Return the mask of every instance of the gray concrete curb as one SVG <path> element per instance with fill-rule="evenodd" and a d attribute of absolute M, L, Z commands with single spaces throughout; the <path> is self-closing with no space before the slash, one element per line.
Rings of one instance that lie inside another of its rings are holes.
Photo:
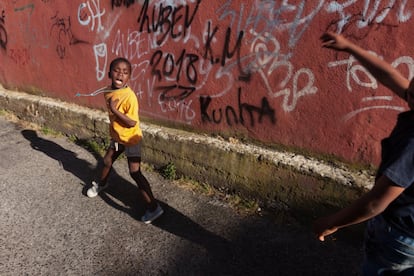
<path fill-rule="evenodd" d="M 333 166 L 313 158 L 286 152 L 281 152 L 243 143 L 236 140 L 224 141 L 226 140 L 140 122 L 144 133 L 144 161 L 158 166 L 162 166 L 172 162 L 179 172 L 196 180 L 203 181 L 225 190 L 239 193 L 248 197 L 258 199 L 267 205 L 279 201 L 290 205 L 307 197 L 300 191 L 312 178 L 332 182 L 348 188 L 371 188 L 374 178 L 366 172 L 353 172 L 344 166 Z M 69 135 L 75 135 L 80 138 L 107 137 L 108 120 L 105 112 L 84 107 L 50 98 L 37 96 L 21 92 L 11 91 L 0 87 L 0 103 L 2 108 L 14 114 L 20 119 L 51 128 Z M 313 192 L 305 187 L 305 192 Z M 293 199 L 292 196 L 304 197 Z M 320 185 L 312 189 L 320 189 Z M 337 193 L 342 193 L 340 188 Z"/>

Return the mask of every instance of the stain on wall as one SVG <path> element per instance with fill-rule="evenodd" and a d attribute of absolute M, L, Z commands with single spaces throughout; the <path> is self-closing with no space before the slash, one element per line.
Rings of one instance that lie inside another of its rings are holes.
<path fill-rule="evenodd" d="M 101 88 L 108 84 L 107 72 L 110 61 L 117 56 L 127 57 L 133 66 L 130 84 L 139 99 L 141 116 L 195 131 L 241 137 L 270 145 L 282 145 L 319 154 L 332 155 L 350 162 L 377 165 L 380 157 L 379 142 L 391 129 L 398 113 L 407 109 L 405 103 L 383 87 L 350 55 L 321 48 L 319 38 L 326 29 L 342 33 L 391 63 L 411 79 L 414 73 L 414 45 L 410 42 L 414 32 L 412 27 L 414 2 L 406 0 L 354 0 L 342 1 L 320 0 L 311 1 L 299 0 L 284 1 L 258 0 L 244 2 L 232 0 L 217 1 L 195 0 L 94 0 L 78 1 L 34 0 L 30 1 L 15 0 L 0 4 L 0 83 L 7 88 L 41 94 L 93 108 L 104 108 Z"/>

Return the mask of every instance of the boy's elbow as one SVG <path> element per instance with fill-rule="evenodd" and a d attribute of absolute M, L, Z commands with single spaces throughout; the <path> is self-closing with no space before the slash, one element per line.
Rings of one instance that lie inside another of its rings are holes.
<path fill-rule="evenodd" d="M 137 122 L 136 121 L 132 121 L 129 123 L 129 127 L 131 128 L 136 126 Z"/>
<path fill-rule="evenodd" d="M 369 216 L 373 217 L 378 215 L 382 213 L 386 208 L 387 206 L 380 202 L 372 202 L 367 206 L 366 210 Z"/>

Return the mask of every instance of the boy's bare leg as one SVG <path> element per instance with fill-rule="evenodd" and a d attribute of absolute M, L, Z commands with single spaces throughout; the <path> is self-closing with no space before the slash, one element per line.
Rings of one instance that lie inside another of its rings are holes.
<path fill-rule="evenodd" d="M 129 157 L 128 160 L 130 174 L 133 179 L 134 179 L 138 186 L 141 194 L 150 211 L 156 210 L 157 206 L 157 202 L 153 194 L 149 183 L 145 176 L 141 173 L 140 164 L 140 158 L 136 157 Z"/>
<path fill-rule="evenodd" d="M 116 159 L 119 157 L 122 152 L 120 151 L 116 151 L 112 148 L 108 148 L 108 149 L 103 159 L 103 165 L 99 181 L 99 185 L 103 185 L 102 186 L 106 184 L 107 180 L 112 169 L 112 166 Z"/>
<path fill-rule="evenodd" d="M 116 150 L 110 147 L 107 151 L 103 159 L 103 162 L 98 165 L 101 169 L 101 173 L 100 177 L 98 181 L 92 181 L 90 188 L 86 191 L 86 195 L 91 198 L 96 197 L 103 189 L 107 188 L 107 180 L 111 171 L 113 162 L 117 159 L 122 152 L 123 151 L 114 151 Z"/>

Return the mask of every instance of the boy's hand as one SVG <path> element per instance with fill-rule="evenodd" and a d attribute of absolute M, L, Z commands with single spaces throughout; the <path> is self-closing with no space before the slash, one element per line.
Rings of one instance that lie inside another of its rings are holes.
<path fill-rule="evenodd" d="M 320 39 L 322 40 L 322 47 L 330 48 L 338 50 L 346 50 L 350 44 L 351 42 L 345 38 L 341 35 L 333 32 L 327 32 L 322 35 Z"/>
<path fill-rule="evenodd" d="M 324 241 L 326 236 L 330 235 L 336 232 L 339 229 L 336 227 L 332 227 L 330 221 L 329 217 L 326 217 L 318 219 L 314 224 L 313 229 L 313 230 L 317 237 L 320 241 Z"/>

